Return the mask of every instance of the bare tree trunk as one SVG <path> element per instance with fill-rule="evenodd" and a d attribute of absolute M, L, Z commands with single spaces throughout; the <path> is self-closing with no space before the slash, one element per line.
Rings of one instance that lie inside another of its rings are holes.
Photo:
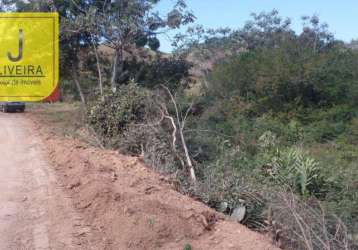
<path fill-rule="evenodd" d="M 110 84 L 111 84 L 112 91 L 115 92 L 116 90 L 116 82 L 115 84 L 117 74 L 118 62 L 119 54 L 119 50 L 117 49 L 116 48 L 113 60 L 112 71 L 112 75 Z"/>
<path fill-rule="evenodd" d="M 137 82 L 139 81 L 139 79 L 141 76 L 143 72 L 145 67 L 144 68 L 144 64 L 143 64 L 138 71 L 135 76 L 134 81 Z"/>
<path fill-rule="evenodd" d="M 121 81 L 129 74 L 129 71 L 124 71 L 124 54 L 125 50 L 122 44 L 124 43 L 122 41 L 120 45 L 118 41 L 117 43 L 118 45 L 116 46 L 115 53 L 113 59 L 112 71 L 111 84 L 112 91 L 115 92 L 116 92 L 117 85 L 116 87 L 116 81 L 120 82 Z"/>
<path fill-rule="evenodd" d="M 100 62 L 98 53 L 97 48 L 93 40 L 92 34 L 91 36 L 91 40 L 92 44 L 96 59 L 97 68 L 99 80 L 99 87 L 101 96 L 103 99 L 103 86 L 102 75 Z"/>
<path fill-rule="evenodd" d="M 180 136 L 182 144 L 186 158 L 187 163 L 189 168 L 190 173 L 190 177 L 193 183 L 197 182 L 196 181 L 196 177 L 194 168 L 191 160 L 190 157 L 186 142 L 184 136 L 183 132 L 183 128 L 181 128 L 180 131 Z"/>
<path fill-rule="evenodd" d="M 77 76 L 77 72 L 75 68 L 75 67 L 74 65 L 72 69 L 72 73 L 73 81 L 74 81 L 78 92 L 80 96 L 81 102 L 84 104 L 86 104 L 85 98 Z"/>

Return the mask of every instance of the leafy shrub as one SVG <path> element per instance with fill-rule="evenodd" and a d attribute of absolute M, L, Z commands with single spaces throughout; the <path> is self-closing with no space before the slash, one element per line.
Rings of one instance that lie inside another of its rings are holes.
<path fill-rule="evenodd" d="M 171 128 L 165 123 L 158 123 L 160 117 L 157 100 L 157 95 L 152 91 L 139 86 L 132 82 L 127 85 L 123 85 L 114 93 L 111 91 L 107 91 L 103 99 L 101 98 L 91 105 L 88 112 L 88 122 L 94 129 L 101 138 L 106 146 L 116 149 L 123 153 L 143 157 L 145 162 L 150 166 L 161 172 L 168 173 L 173 173 L 180 168 L 177 157 L 171 146 Z"/>
<path fill-rule="evenodd" d="M 354 118 L 357 117 L 356 107 L 345 105 L 340 105 L 327 109 L 322 109 L 314 110 L 305 115 L 304 121 L 307 125 L 305 126 L 306 130 L 306 139 L 310 138 L 311 141 L 322 142 L 326 142 L 335 139 L 341 135 L 345 136 L 347 132 L 352 131 L 350 125 L 351 121 L 354 121 Z M 356 140 L 356 139 L 353 133 L 351 139 Z"/>
<path fill-rule="evenodd" d="M 118 146 L 118 136 L 124 132 L 129 124 L 145 122 L 146 116 L 146 103 L 150 97 L 150 92 L 145 89 L 139 87 L 133 83 L 121 86 L 115 93 L 108 91 L 103 100 L 101 97 L 89 107 L 88 122 L 105 141 L 109 145 L 114 147 Z"/>
<path fill-rule="evenodd" d="M 192 248 L 190 244 L 186 243 L 183 248 L 183 250 L 192 250 Z"/>

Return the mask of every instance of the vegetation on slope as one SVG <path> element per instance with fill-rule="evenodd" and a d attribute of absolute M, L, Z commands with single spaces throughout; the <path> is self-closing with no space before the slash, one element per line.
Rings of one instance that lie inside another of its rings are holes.
<path fill-rule="evenodd" d="M 281 21 L 276 12 L 255 16 L 250 28 L 232 32 L 222 39 L 218 50 L 232 48 L 232 37 L 239 37 L 242 48 L 238 53 L 217 52 L 226 55 L 216 62 L 208 73 L 203 76 L 200 96 L 188 96 L 182 88 L 172 89 L 176 92 L 175 103 L 159 84 L 150 91 L 151 95 L 147 100 L 141 99 L 141 94 L 136 95 L 144 106 L 153 108 L 150 119 L 130 122 L 124 131 L 107 138 L 129 146 L 126 138 L 135 138 L 132 153 L 144 156 L 149 164 L 164 172 L 173 174 L 179 181 L 181 191 L 192 195 L 218 210 L 232 215 L 245 206 L 245 216 L 240 219 L 242 223 L 260 230 L 269 230 L 286 249 L 346 249 L 356 236 L 357 228 L 357 181 L 358 139 L 357 134 L 358 66 L 358 53 L 333 38 L 323 24 L 315 17 L 310 18 L 311 26 L 307 25 L 301 34 L 295 34 L 286 21 Z M 185 118 L 183 130 L 197 176 L 197 183 L 193 184 L 188 177 L 188 168 L 178 129 Z M 192 48 L 197 53 L 207 53 L 206 46 L 214 46 L 211 42 L 194 44 L 191 39 L 185 53 Z M 176 127 L 164 120 L 160 111 L 163 105 L 175 122 Z M 119 101 L 127 95 L 133 101 L 133 93 L 124 85 Z M 123 110 L 123 103 L 114 109 L 123 112 L 127 109 L 132 116 L 132 105 Z M 122 115 L 115 115 L 116 122 L 107 126 L 120 129 L 116 123 L 122 119 Z M 147 93 L 148 89 L 134 87 L 138 93 Z M 98 122 L 97 117 L 91 117 L 91 122 Z M 176 120 L 176 110 L 179 106 L 179 116 Z M 105 107 L 98 109 L 98 116 Z M 135 117 L 143 117 L 143 112 Z M 221 41 L 216 40 L 214 47 Z M 147 124 L 145 128 L 137 126 Z M 157 160 L 153 162 L 153 154 Z M 172 135 L 173 128 L 176 134 Z"/>
<path fill-rule="evenodd" d="M 302 32 L 297 33 L 292 30 L 289 19 L 280 18 L 277 11 L 257 14 L 242 28 L 235 30 L 205 30 L 201 28 L 190 29 L 187 34 L 176 36 L 174 55 L 164 57 L 159 53 L 151 54 L 149 50 L 157 51 L 159 44 L 156 35 L 166 29 L 174 29 L 195 19 L 180 0 L 166 18 L 161 18 L 152 11 L 157 1 L 143 1 L 127 1 L 123 6 L 112 2 L 101 5 L 101 1 L 79 1 L 77 6 L 71 1 L 57 1 L 54 7 L 61 12 L 63 38 L 66 42 L 62 48 L 63 86 L 64 93 L 80 97 L 86 105 L 87 120 L 105 146 L 143 157 L 147 164 L 176 179 L 179 191 L 191 195 L 254 229 L 270 232 L 275 240 L 285 249 L 357 249 L 358 227 L 358 173 L 357 169 L 358 155 L 358 51 L 354 49 L 354 42 L 349 46 L 335 39 L 328 29 L 316 16 L 305 17 Z M 183 59 L 188 56 L 197 60 L 191 60 L 201 71 L 194 77 L 200 90 L 194 95 L 188 88 L 189 75 L 191 64 Z M 116 52 L 111 55 L 102 55 L 98 49 L 102 45 L 111 47 Z"/>

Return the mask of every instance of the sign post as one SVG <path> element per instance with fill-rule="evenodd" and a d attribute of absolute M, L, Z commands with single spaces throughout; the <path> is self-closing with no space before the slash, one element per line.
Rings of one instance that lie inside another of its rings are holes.
<path fill-rule="evenodd" d="M 59 69 L 59 20 L 58 13 L 0 13 L 0 102 L 28 102 L 55 101 L 59 98 L 58 91 Z"/>

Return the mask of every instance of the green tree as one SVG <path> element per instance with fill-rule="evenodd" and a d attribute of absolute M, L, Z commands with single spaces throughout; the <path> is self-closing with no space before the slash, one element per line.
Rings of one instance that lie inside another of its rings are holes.
<path fill-rule="evenodd" d="M 187 24 L 193 21 L 195 17 L 190 11 L 187 11 L 187 6 L 183 0 L 177 0 L 174 5 L 172 10 L 163 16 L 154 9 L 159 0 L 118 0 L 114 1 L 86 0 L 56 0 L 50 3 L 44 0 L 25 1 L 21 0 L 9 0 L 4 3 L 3 8 L 12 9 L 18 11 L 57 11 L 60 13 L 61 29 L 61 75 L 67 78 L 70 75 L 81 97 L 84 102 L 84 95 L 79 82 L 80 62 L 85 60 L 89 56 L 88 51 L 92 51 L 96 59 L 96 68 L 98 77 L 100 93 L 103 94 L 103 88 L 105 77 L 104 63 L 110 55 L 111 68 L 108 72 L 108 82 L 115 91 L 117 84 L 129 79 L 132 73 L 125 69 L 126 65 L 130 65 L 129 61 L 133 60 L 138 62 L 147 60 L 145 58 L 149 52 L 143 54 L 142 48 L 147 48 L 154 51 L 158 50 L 160 44 L 157 35 L 179 27 L 183 24 Z M 103 61 L 98 51 L 99 46 L 108 48 L 111 52 Z"/>
<path fill-rule="evenodd" d="M 139 56 L 138 48 L 147 47 L 154 51 L 158 49 L 160 45 L 157 35 L 179 27 L 183 24 L 191 23 L 195 18 L 191 12 L 186 11 L 186 5 L 184 1 L 178 0 L 171 11 L 165 17 L 161 17 L 159 13 L 153 10 L 158 1 L 148 0 L 144 1 L 140 0 L 127 0 L 123 1 L 99 1 L 102 3 L 90 4 L 83 6 L 78 5 L 79 13 L 76 17 L 75 21 L 70 23 L 75 26 L 74 30 L 90 32 L 92 44 L 96 47 L 100 44 L 107 47 L 113 51 L 111 62 L 112 67 L 111 71 L 110 84 L 114 91 L 118 81 L 119 83 L 129 73 L 124 70 L 125 61 L 134 56 Z"/>

